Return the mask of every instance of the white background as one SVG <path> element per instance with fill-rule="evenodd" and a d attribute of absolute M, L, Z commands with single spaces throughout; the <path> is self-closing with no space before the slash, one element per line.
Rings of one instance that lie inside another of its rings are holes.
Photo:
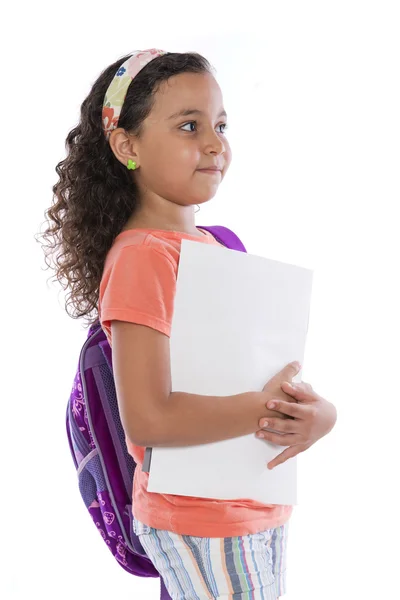
<path fill-rule="evenodd" d="M 159 580 L 131 577 L 116 563 L 100 537 L 80 497 L 65 430 L 65 411 L 86 330 L 64 310 L 65 292 L 50 279 L 53 273 L 45 269 L 42 247 L 34 238 L 44 222 L 44 211 L 51 205 L 56 164 L 65 157 L 65 136 L 78 122 L 80 105 L 103 68 L 127 52 L 152 47 L 175 51 L 199 51 L 215 65 L 229 119 L 228 134 L 235 158 L 218 194 L 196 214 L 196 225 L 223 224 L 238 233 L 249 252 L 314 269 L 312 302 L 303 378 L 338 408 L 336 429 L 298 458 L 300 503 L 291 519 L 286 600 L 389 599 L 398 598 L 399 497 L 398 493 L 399 349 L 399 228 L 400 88 L 399 83 L 400 37 L 399 3 L 385 0 L 287 1 L 233 3 L 228 1 L 194 3 L 169 1 L 145 7 L 136 2 L 13 3 L 2 10 L 1 95 L 2 327 L 1 544 L 2 550 L 0 595 L 4 600 L 55 599 L 159 598 Z"/>

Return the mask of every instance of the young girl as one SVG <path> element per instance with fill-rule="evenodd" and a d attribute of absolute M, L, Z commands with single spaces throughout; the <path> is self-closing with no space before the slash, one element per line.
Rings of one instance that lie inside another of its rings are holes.
<path fill-rule="evenodd" d="M 99 76 L 82 105 L 80 122 L 67 137 L 69 156 L 56 167 L 61 180 L 52 188 L 59 202 L 47 211 L 55 226 L 47 234 L 59 234 L 64 260 L 58 263 L 58 276 L 68 278 L 76 318 L 95 312 L 90 324 L 99 317 L 112 349 L 116 391 L 128 449 L 137 464 L 133 485 L 134 529 L 173 599 L 244 598 L 275 600 L 285 593 L 287 528 L 292 506 L 264 505 L 251 499 L 219 500 L 147 492 L 148 474 L 142 471 L 145 447 L 198 445 L 254 433 L 263 426 L 262 416 L 300 446 L 292 455 L 314 443 L 300 445 L 300 412 L 288 387 L 282 392 L 281 385 L 298 373 L 299 367 L 292 362 L 266 384 L 264 390 L 228 397 L 210 397 L 171 391 L 169 343 L 181 240 L 186 238 L 205 244 L 219 244 L 211 234 L 195 226 L 194 206 L 209 201 L 216 193 L 231 163 L 231 152 L 226 134 L 227 118 L 220 88 L 206 59 L 195 53 L 166 53 L 155 49 L 122 57 Z M 266 409 L 266 401 L 272 397 L 278 398 L 280 412 Z M 306 394 L 315 402 L 317 397 L 309 386 Z"/>

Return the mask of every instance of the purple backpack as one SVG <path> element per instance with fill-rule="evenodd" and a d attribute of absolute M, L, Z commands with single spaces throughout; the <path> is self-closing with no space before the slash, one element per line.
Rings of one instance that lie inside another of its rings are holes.
<path fill-rule="evenodd" d="M 150 561 L 133 529 L 132 502 L 133 477 L 136 463 L 127 450 L 124 431 L 120 420 L 112 367 L 112 351 L 100 322 L 96 321 L 90 328 L 85 342 L 81 350 L 79 362 L 66 412 L 66 427 L 71 454 L 77 471 L 80 494 L 100 534 L 120 566 L 133 575 L 144 577 L 160 577 L 159 573 Z M 239 238 L 228 228 L 221 226 L 200 227 L 213 234 L 216 239 L 230 249 L 247 252 Z M 161 577 L 161 600 L 172 600 Z"/>

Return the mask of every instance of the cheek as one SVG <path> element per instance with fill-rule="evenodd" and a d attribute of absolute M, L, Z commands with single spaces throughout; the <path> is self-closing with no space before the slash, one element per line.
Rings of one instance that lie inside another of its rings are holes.
<path fill-rule="evenodd" d="M 177 162 L 181 164 L 182 166 L 186 166 L 193 169 L 193 170 L 197 168 L 200 161 L 200 156 L 198 150 L 195 145 L 187 144 L 183 144 L 176 147 L 175 155 Z"/>
<path fill-rule="evenodd" d="M 167 165 L 169 178 L 178 183 L 184 184 L 188 182 L 192 179 L 194 172 L 198 166 L 200 159 L 196 151 L 187 147 L 180 147 L 169 151 L 167 156 L 165 156 L 165 165 Z"/>
<path fill-rule="evenodd" d="M 152 154 L 152 161 L 157 169 L 171 174 L 180 179 L 184 178 L 191 174 L 198 166 L 200 158 L 197 150 L 194 145 L 178 143 L 173 142 L 155 148 Z"/>
<path fill-rule="evenodd" d="M 232 160 L 232 153 L 229 144 L 226 144 L 226 150 L 224 154 L 225 162 L 225 167 L 224 171 L 226 172 L 230 165 Z"/>
<path fill-rule="evenodd" d="M 144 173 L 144 184 L 152 189 L 158 194 L 162 196 L 164 194 L 174 197 L 178 197 L 184 194 L 188 194 L 192 186 L 194 173 L 199 161 L 195 152 L 190 149 L 181 145 L 173 144 L 160 145 L 151 152 L 149 152 L 145 158 L 146 170 Z"/>

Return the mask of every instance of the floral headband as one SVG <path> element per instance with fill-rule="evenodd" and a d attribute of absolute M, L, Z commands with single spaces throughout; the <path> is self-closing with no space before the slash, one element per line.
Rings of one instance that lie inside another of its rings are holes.
<path fill-rule="evenodd" d="M 141 70 L 145 66 L 152 60 L 157 57 L 166 54 L 164 50 L 151 49 L 143 51 L 136 51 L 120 66 L 109 86 L 106 92 L 102 112 L 102 123 L 104 132 L 108 141 L 111 131 L 117 127 L 118 122 L 122 108 L 130 83 Z"/>

